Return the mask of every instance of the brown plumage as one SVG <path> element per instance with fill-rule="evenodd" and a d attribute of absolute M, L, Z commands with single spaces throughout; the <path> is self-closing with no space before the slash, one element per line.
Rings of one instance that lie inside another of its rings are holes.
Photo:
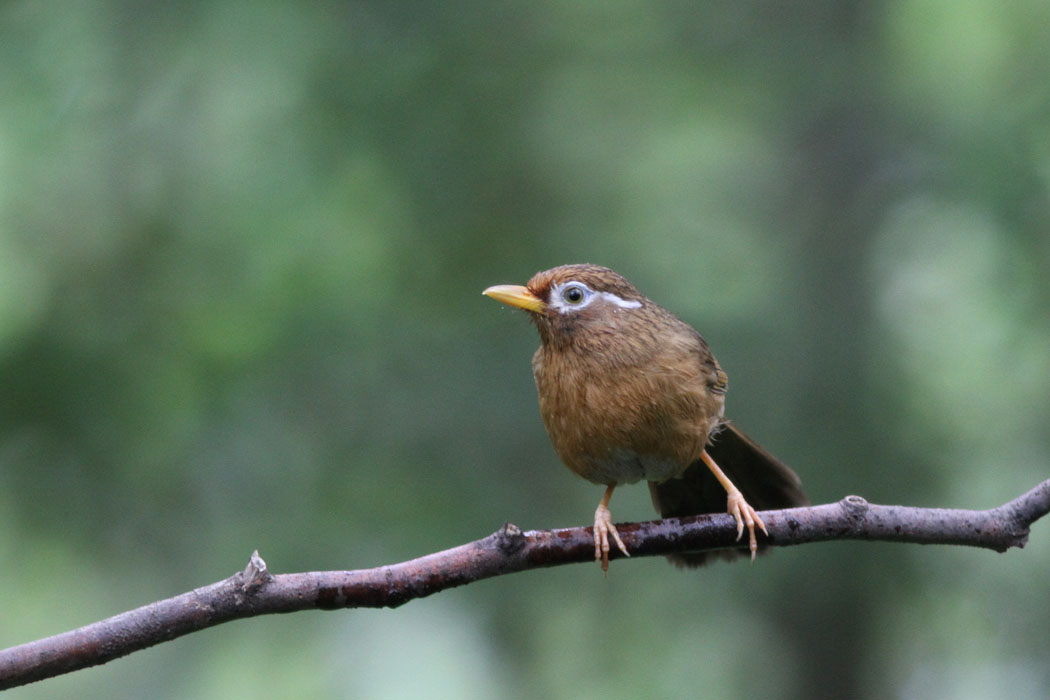
<path fill-rule="evenodd" d="M 609 515 L 608 502 L 616 485 L 648 480 L 654 504 L 664 518 L 725 510 L 727 501 L 741 532 L 746 524 L 753 556 L 757 544 L 753 528 L 765 529 L 755 510 L 806 504 L 797 475 L 723 420 L 727 378 L 702 337 L 691 327 L 641 294 L 630 282 L 608 268 L 592 265 L 566 265 L 536 274 L 525 287 L 507 286 L 490 287 L 484 294 L 530 312 L 542 340 L 533 360 L 541 414 L 557 454 L 574 473 L 608 488 L 595 514 L 596 557 L 607 567 L 610 537 L 627 554 Z M 699 553 L 671 557 L 678 564 L 699 565 L 712 555 Z M 727 550 L 717 554 L 732 559 L 740 550 Z"/>

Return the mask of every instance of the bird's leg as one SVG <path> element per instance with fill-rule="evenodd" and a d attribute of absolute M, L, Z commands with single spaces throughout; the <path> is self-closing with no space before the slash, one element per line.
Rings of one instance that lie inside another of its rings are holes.
<path fill-rule="evenodd" d="M 756 524 L 768 537 L 768 532 L 764 523 L 754 509 L 747 503 L 739 489 L 732 482 L 708 454 L 706 450 L 701 454 L 701 458 L 727 492 L 728 513 L 734 516 L 737 527 L 737 541 L 741 538 L 745 523 L 749 532 L 749 544 L 752 562 L 756 556 L 757 544 L 755 529 Z"/>
<path fill-rule="evenodd" d="M 620 550 L 625 556 L 630 556 L 613 523 L 608 505 L 616 485 L 609 485 L 595 512 L 594 522 L 595 560 L 601 562 L 603 573 L 608 571 L 610 546 L 609 539 L 610 533 Z"/>

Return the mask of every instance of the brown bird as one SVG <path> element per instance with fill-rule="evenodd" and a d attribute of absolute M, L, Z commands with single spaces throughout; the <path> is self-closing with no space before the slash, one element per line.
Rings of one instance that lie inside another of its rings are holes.
<path fill-rule="evenodd" d="M 747 526 L 752 560 L 758 548 L 755 527 L 767 532 L 756 510 L 807 505 L 798 476 L 723 418 L 727 378 L 699 332 L 644 296 L 624 278 L 608 268 L 587 264 L 560 266 L 534 275 L 526 286 L 498 285 L 482 292 L 495 300 L 528 311 L 540 334 L 541 344 L 532 361 L 541 415 L 557 454 L 574 473 L 607 487 L 594 515 L 595 557 L 607 571 L 611 538 L 624 555 L 630 556 L 613 523 L 608 505 L 615 487 L 647 479 L 654 505 L 663 518 L 720 511 L 725 503 L 736 521 L 738 541 Z M 708 561 L 712 553 L 688 553 L 670 557 L 674 563 L 695 566 Z M 741 552 L 727 549 L 715 555 L 731 559 Z"/>

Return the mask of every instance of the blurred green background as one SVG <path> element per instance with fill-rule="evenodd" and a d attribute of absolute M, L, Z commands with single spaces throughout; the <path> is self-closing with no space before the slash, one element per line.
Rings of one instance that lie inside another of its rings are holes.
<path fill-rule="evenodd" d="M 1050 7 L 1044 2 L 532 2 L 51 2 L 0 2 L 0 648 L 63 631 L 230 575 L 258 548 L 274 572 L 372 567 L 482 538 L 508 520 L 529 529 L 588 524 L 601 491 L 559 465 L 538 416 L 529 363 L 538 339 L 524 316 L 480 296 L 481 289 L 569 261 L 608 264 L 704 333 L 730 376 L 729 415 L 800 473 L 815 503 L 858 493 L 876 502 L 983 509 L 1002 503 L 1050 475 Z M 1039 522 L 1023 552 L 840 542 L 781 550 L 759 561 L 682 573 L 656 558 L 615 563 L 605 580 L 596 566 L 570 566 L 489 580 L 391 610 L 305 613 L 226 624 L 97 668 L 12 691 L 11 698 L 462 698 L 768 697 L 813 698 L 1044 698 L 1050 695 L 1050 525 Z M 618 490 L 612 509 L 618 521 L 653 518 L 644 485 Z"/>

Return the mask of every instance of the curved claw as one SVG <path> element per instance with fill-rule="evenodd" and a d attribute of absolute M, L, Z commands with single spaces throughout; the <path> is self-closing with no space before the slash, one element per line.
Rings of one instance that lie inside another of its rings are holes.
<path fill-rule="evenodd" d="M 734 517 L 737 527 L 737 540 L 741 539 L 746 524 L 749 534 L 749 547 L 752 561 L 754 561 L 757 551 L 757 540 L 755 530 L 756 524 L 768 537 L 768 532 L 764 523 L 758 514 L 746 501 L 738 490 L 728 493 L 728 505 L 727 512 Z"/>
<path fill-rule="evenodd" d="M 620 551 L 626 556 L 631 556 L 612 522 L 611 513 L 606 505 L 600 504 L 595 511 L 594 528 L 595 554 L 595 560 L 600 562 L 603 572 L 607 572 L 609 564 L 609 553 L 611 549 L 609 540 L 610 534 Z"/>

